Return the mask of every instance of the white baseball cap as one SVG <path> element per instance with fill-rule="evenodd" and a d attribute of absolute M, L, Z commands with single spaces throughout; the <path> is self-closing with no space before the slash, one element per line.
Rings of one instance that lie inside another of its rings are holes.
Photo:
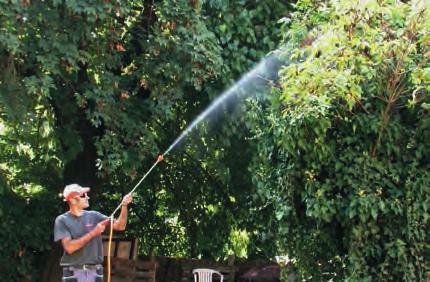
<path fill-rule="evenodd" d="M 83 187 L 78 184 L 70 184 L 66 186 L 65 187 L 63 193 L 64 201 L 68 201 L 72 198 L 78 195 L 81 195 L 90 191 L 90 188 L 88 187 Z"/>

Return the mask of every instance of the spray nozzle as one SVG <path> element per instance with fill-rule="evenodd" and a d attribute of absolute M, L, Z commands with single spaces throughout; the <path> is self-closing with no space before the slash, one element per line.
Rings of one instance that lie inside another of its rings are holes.
<path fill-rule="evenodd" d="M 158 162 L 162 161 L 163 159 L 164 161 L 164 156 L 161 154 L 160 154 L 157 159 Z"/>

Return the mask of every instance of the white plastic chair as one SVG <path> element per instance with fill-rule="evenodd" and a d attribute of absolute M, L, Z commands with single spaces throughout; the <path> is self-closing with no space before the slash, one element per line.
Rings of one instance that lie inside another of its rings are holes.
<path fill-rule="evenodd" d="M 212 282 L 213 273 L 214 274 L 216 274 L 220 276 L 220 282 L 223 282 L 223 275 L 219 272 L 215 270 L 211 269 L 200 268 L 198 269 L 194 269 L 192 272 L 194 277 L 194 281 L 197 282 Z"/>

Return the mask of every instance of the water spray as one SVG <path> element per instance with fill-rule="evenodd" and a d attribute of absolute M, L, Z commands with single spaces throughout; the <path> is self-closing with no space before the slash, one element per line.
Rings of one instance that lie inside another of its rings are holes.
<path fill-rule="evenodd" d="M 224 103 L 226 103 L 233 95 L 239 93 L 240 87 L 251 86 L 254 91 L 259 87 L 261 82 L 265 85 L 273 85 L 273 81 L 276 80 L 277 72 L 281 66 L 281 62 L 273 54 L 264 59 L 259 63 L 250 71 L 244 75 L 231 87 L 217 98 L 184 130 L 168 148 L 164 153 L 159 155 L 156 161 L 135 186 L 128 194 L 132 194 L 155 167 L 160 162 L 164 160 L 164 156 L 166 155 L 179 143 L 202 121 L 206 118 L 217 108 Z M 113 221 L 114 215 L 122 207 L 122 201 L 102 224 L 107 225 Z M 264 76 L 269 73 L 269 69 L 272 74 L 268 77 Z M 248 85 L 251 81 L 254 84 Z"/>

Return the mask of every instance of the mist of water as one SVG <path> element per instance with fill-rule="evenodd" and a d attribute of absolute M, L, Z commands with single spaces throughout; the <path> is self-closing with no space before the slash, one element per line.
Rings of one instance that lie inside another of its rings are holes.
<path fill-rule="evenodd" d="M 169 147 L 162 155 L 166 155 L 174 148 L 191 132 L 203 121 L 207 119 L 211 114 L 222 109 L 222 105 L 227 105 L 233 101 L 236 103 L 245 99 L 245 98 L 255 96 L 269 90 L 272 85 L 278 79 L 277 75 L 279 70 L 282 65 L 279 59 L 274 55 L 270 55 L 257 64 L 254 68 L 244 75 L 233 85 L 218 97 L 198 116 L 190 124 Z"/>
<path fill-rule="evenodd" d="M 228 105 L 242 101 L 248 97 L 257 97 L 258 95 L 266 93 L 278 80 L 278 71 L 283 65 L 274 52 L 273 54 L 265 58 L 250 71 L 244 75 L 232 86 L 224 92 L 217 98 L 195 119 L 191 123 L 178 137 L 158 159 L 139 181 L 129 193 L 132 194 L 163 158 L 174 148 L 202 122 L 207 119 L 213 114 L 222 110 L 222 105 Z M 122 203 L 120 203 L 111 215 L 112 218 L 122 205 Z"/>

